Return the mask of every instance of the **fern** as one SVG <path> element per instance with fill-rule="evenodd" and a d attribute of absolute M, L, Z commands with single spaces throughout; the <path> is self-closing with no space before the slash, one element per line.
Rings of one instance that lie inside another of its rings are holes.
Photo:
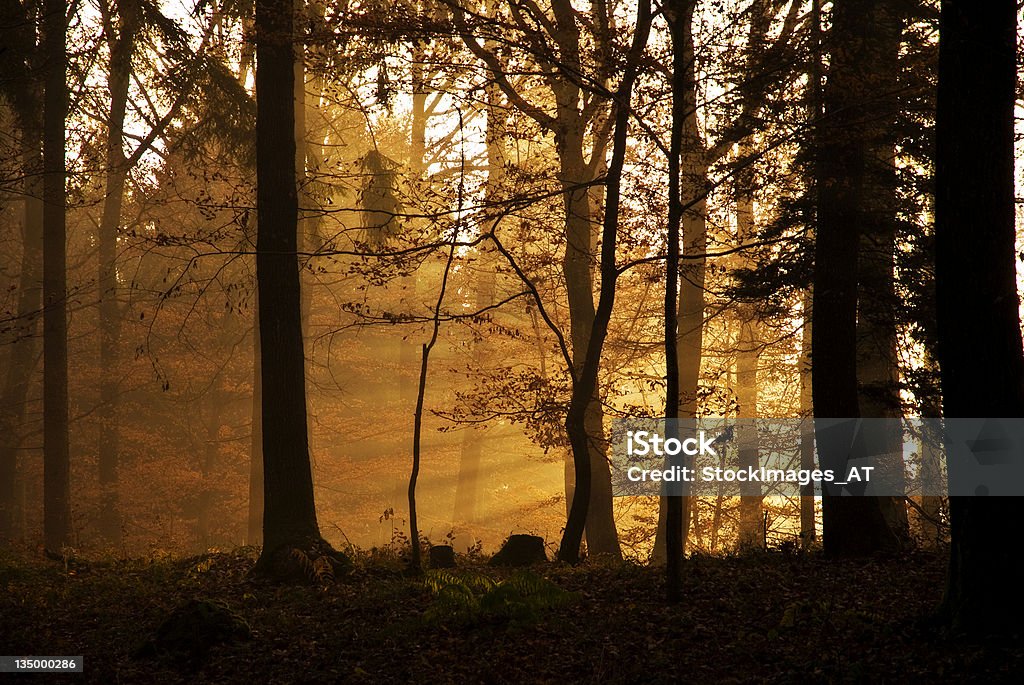
<path fill-rule="evenodd" d="M 458 573 L 447 570 L 433 570 L 428 573 L 424 583 L 436 598 L 423 617 L 429 622 L 453 620 L 467 623 L 486 620 L 507 620 L 517 622 L 529 622 L 537 619 L 542 612 L 566 604 L 575 599 L 575 595 L 565 591 L 554 583 L 529 571 L 522 571 L 503 581 L 497 582 L 481 574 L 469 573 Z"/>
<path fill-rule="evenodd" d="M 330 559 L 324 554 L 311 556 L 300 548 L 292 547 L 289 553 L 290 558 L 296 562 L 309 582 L 324 585 L 332 584 L 335 579 L 335 571 Z"/>
<path fill-rule="evenodd" d="M 334 568 L 329 559 L 326 555 L 322 555 L 313 560 L 313 580 L 322 585 L 332 584 L 335 579 Z"/>
<path fill-rule="evenodd" d="M 537 574 L 527 571 L 521 571 L 510 577 L 506 583 L 517 590 L 522 596 L 530 598 L 532 604 L 540 608 L 547 609 L 565 605 L 575 598 L 574 593 L 567 592 L 551 581 Z"/>
<path fill-rule="evenodd" d="M 482 593 L 490 590 L 496 586 L 495 581 L 482 574 L 470 572 L 459 572 L 448 569 L 436 569 L 427 571 L 425 581 L 428 588 L 436 594 L 445 586 L 456 585 L 462 586 L 472 592 Z"/>
<path fill-rule="evenodd" d="M 306 552 L 296 547 L 292 547 L 289 552 L 289 556 L 297 563 L 302 570 L 305 576 L 311 581 L 316 581 L 316 573 L 313 561 Z"/>

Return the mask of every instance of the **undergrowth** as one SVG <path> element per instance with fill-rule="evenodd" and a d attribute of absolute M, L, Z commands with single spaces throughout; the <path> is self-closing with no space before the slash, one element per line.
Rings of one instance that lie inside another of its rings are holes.
<path fill-rule="evenodd" d="M 424 583 L 435 599 L 424 614 L 424 620 L 430 623 L 445 623 L 452 622 L 469 623 L 506 620 L 515 623 L 530 623 L 536 621 L 545 611 L 570 604 L 577 599 L 576 593 L 568 592 L 549 580 L 530 571 L 518 571 L 506 579 L 495 579 L 478 572 L 440 569 L 427 571 Z"/>

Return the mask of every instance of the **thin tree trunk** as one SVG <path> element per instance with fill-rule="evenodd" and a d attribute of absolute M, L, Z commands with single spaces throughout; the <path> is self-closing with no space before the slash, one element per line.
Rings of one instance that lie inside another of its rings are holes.
<path fill-rule="evenodd" d="M 800 460 L 801 469 L 811 470 L 815 468 L 815 449 L 812 360 L 813 322 L 813 284 L 803 295 L 803 328 L 801 341 L 800 374 L 800 407 L 801 427 Z M 811 58 L 809 71 L 808 99 L 809 119 L 812 125 L 812 146 L 819 143 L 818 129 L 819 121 L 823 115 L 822 71 L 823 53 L 821 30 L 821 15 L 820 0 L 812 0 L 809 20 Z M 801 487 L 800 508 L 800 539 L 802 549 L 808 550 L 817 538 L 815 489 L 813 483 Z M 808 177 L 812 197 L 817 194 L 818 169 L 816 163 Z M 812 233 L 817 223 L 817 206 L 814 215 L 807 219 L 807 231 Z"/>
<path fill-rule="evenodd" d="M 737 415 L 740 420 L 737 427 L 738 463 L 740 469 L 759 467 L 759 438 L 755 421 L 758 416 L 758 397 L 757 374 L 760 349 L 760 323 L 754 306 L 747 305 L 739 309 L 740 326 L 736 354 L 736 391 L 739 408 Z M 741 550 L 761 547 L 763 543 L 762 498 L 760 482 L 741 482 L 741 488 L 738 546 Z M 738 244 L 743 245 L 755 239 L 755 220 L 752 194 L 753 174 L 748 170 L 738 175 L 738 192 L 736 210 Z M 750 153 L 749 146 L 740 145 L 740 157 Z M 752 267 L 750 260 L 741 256 L 740 261 L 743 266 Z"/>
<path fill-rule="evenodd" d="M 129 1 L 118 3 L 116 31 L 110 8 L 104 7 L 103 16 L 110 57 L 108 76 L 110 104 L 107 122 L 108 129 L 105 192 L 102 214 L 98 234 L 99 274 L 100 375 L 98 465 L 101 502 L 98 526 L 100 535 L 110 544 L 117 544 L 122 533 L 118 498 L 119 436 L 118 418 L 119 400 L 119 376 L 117 367 L 121 326 L 117 279 L 117 237 L 120 223 L 127 169 L 123 146 L 124 125 L 138 17 L 135 4 Z"/>
<path fill-rule="evenodd" d="M 246 545 L 258 545 L 262 543 L 262 534 L 264 483 L 263 472 L 262 390 L 261 354 L 257 297 L 257 307 L 253 324 L 253 387 L 251 409 L 251 440 L 249 482 L 248 519 Z"/>
<path fill-rule="evenodd" d="M 638 68 L 637 62 L 646 45 L 651 21 L 649 0 L 641 0 L 637 12 L 637 21 L 627 65 L 615 99 L 613 149 L 607 175 L 606 205 L 602 226 L 600 268 L 601 278 L 599 301 L 595 311 L 590 286 L 584 294 L 582 286 L 590 283 L 590 230 L 579 210 L 590 207 L 585 188 L 566 192 L 567 246 L 563 264 L 571 310 L 575 301 L 578 316 L 590 317 L 590 331 L 580 331 L 577 318 L 572 324 L 573 360 L 576 370 L 572 394 L 566 420 L 566 428 L 574 458 L 576 491 L 558 553 L 559 559 L 571 563 L 578 562 L 581 541 L 585 526 L 591 553 L 621 558 L 612 512 L 609 466 L 604 456 L 602 414 L 598 391 L 598 376 L 601 354 L 613 308 L 617 278 L 616 252 L 621 175 L 625 157 L 632 91 Z M 576 147 L 559 135 L 560 156 L 565 170 L 565 153 Z M 570 177 L 563 175 L 563 184 Z"/>
<path fill-rule="evenodd" d="M 46 63 L 43 138 L 43 214 L 44 388 L 44 542 L 46 551 L 56 555 L 71 542 L 70 465 L 68 426 L 67 307 L 66 252 L 65 128 L 68 103 L 66 76 L 67 61 L 66 50 L 67 3 L 56 0 L 46 0 L 45 7 L 43 47 Z"/>
<path fill-rule="evenodd" d="M 413 435 L 412 466 L 408 483 L 408 497 L 411 553 L 411 569 L 417 573 L 421 571 L 422 567 L 416 496 L 416 490 L 421 463 L 422 423 L 430 353 L 437 342 L 440 329 L 441 313 L 458 240 L 458 226 L 452 229 L 452 238 L 436 303 L 433 310 L 433 322 L 431 336 L 421 347 L 421 362 L 418 382 Z M 462 199 L 460 191 L 459 210 L 462 210 Z"/>
<path fill-rule="evenodd" d="M 566 247 L 562 265 L 568 298 L 573 361 L 577 378 L 582 372 L 595 321 L 593 260 L 594 244 L 591 222 L 592 212 L 587 184 L 589 179 L 583 154 L 583 138 L 578 119 L 569 128 L 560 145 L 559 155 L 561 166 L 560 177 L 565 193 Z M 621 557 L 613 516 L 610 486 L 610 473 L 607 465 L 599 382 L 595 378 L 595 386 L 580 418 L 586 437 L 577 441 L 580 447 L 587 446 L 587 468 L 580 461 L 582 453 L 573 448 L 574 460 L 575 499 L 584 492 L 588 501 L 585 519 L 588 548 L 591 554 Z"/>
<path fill-rule="evenodd" d="M 411 69 L 411 106 L 410 145 L 407 163 L 414 183 L 421 183 L 423 179 L 426 143 L 427 114 L 426 110 L 427 98 L 423 75 L 423 61 L 425 57 L 422 47 L 414 48 Z M 415 373 L 422 362 L 412 335 L 397 337 L 399 376 L 397 386 L 397 397 L 402 416 L 413 419 L 413 423 L 404 423 L 395 427 L 397 431 L 406 435 L 402 439 L 411 439 L 415 429 L 415 417 L 407 413 L 406 408 L 415 405 L 418 396 Z M 421 314 L 419 292 L 420 273 L 416 269 L 401 278 L 400 287 L 402 294 L 402 310 L 409 315 Z M 407 483 L 400 477 L 396 479 L 394 500 L 401 503 Z M 401 469 L 396 469 L 396 475 L 401 473 Z"/>
<path fill-rule="evenodd" d="M 801 344 L 801 354 L 799 363 L 800 385 L 800 415 L 801 419 L 800 454 L 800 468 L 809 471 L 815 469 L 815 447 L 813 417 L 811 351 L 813 335 L 812 320 L 812 312 L 813 302 L 810 290 L 804 292 L 803 303 L 803 328 Z M 816 516 L 814 483 L 801 486 L 800 505 L 800 538 L 801 548 L 807 550 L 816 540 Z"/>
<path fill-rule="evenodd" d="M 684 25 L 689 19 L 688 12 L 674 4 L 667 9 L 673 48 L 672 111 L 669 158 L 668 163 L 669 171 L 666 278 L 664 305 L 664 337 L 666 372 L 666 394 L 665 417 L 669 419 L 677 414 L 681 394 L 679 352 L 679 304 L 678 300 L 681 241 L 680 230 L 683 212 L 680 171 L 686 101 L 685 90 L 687 83 L 684 75 L 686 68 L 684 44 L 688 32 Z M 664 493 L 660 501 L 665 503 L 665 512 L 667 557 L 666 574 L 667 600 L 671 605 L 680 601 L 682 592 L 682 566 L 684 547 L 684 521 L 686 514 L 683 497 L 684 492 Z M 680 439 L 679 422 L 669 420 L 666 426 L 666 439 Z M 676 458 L 672 466 L 683 466 L 683 458 Z"/>
<path fill-rule="evenodd" d="M 698 416 L 699 382 L 703 343 L 706 233 L 705 201 L 701 199 L 682 213 L 681 254 L 688 258 L 682 263 L 677 318 L 677 371 L 679 378 L 679 408 L 665 418 L 694 419 Z M 679 83 L 673 85 L 673 92 L 681 102 L 682 121 L 676 125 L 681 126 L 680 169 L 680 201 L 686 204 L 703 195 L 707 184 L 704 143 L 701 139 L 696 118 L 696 82 L 692 26 L 693 14 L 696 4 L 693 0 L 681 0 L 674 5 L 676 33 L 673 43 L 674 63 L 680 70 Z M 662 498 L 659 507 L 659 521 L 652 558 L 655 563 L 662 563 L 670 558 L 667 538 L 668 510 L 672 498 Z M 683 483 L 680 519 L 682 523 L 678 554 L 685 552 L 690 520 L 689 484 Z"/>

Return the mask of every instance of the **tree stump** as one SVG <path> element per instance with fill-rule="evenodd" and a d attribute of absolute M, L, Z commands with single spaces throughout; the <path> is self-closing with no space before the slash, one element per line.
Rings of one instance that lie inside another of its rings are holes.
<path fill-rule="evenodd" d="M 456 565 L 454 550 L 452 546 L 448 545 L 432 545 L 429 550 L 429 564 L 431 568 L 454 568 Z"/>
<path fill-rule="evenodd" d="M 545 562 L 547 558 L 543 538 L 534 535 L 516 534 L 509 537 L 499 552 L 492 557 L 489 564 L 495 566 L 520 567 Z"/>

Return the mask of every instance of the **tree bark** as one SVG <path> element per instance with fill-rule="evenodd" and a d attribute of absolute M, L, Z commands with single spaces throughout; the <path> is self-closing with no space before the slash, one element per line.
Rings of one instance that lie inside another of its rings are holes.
<path fill-rule="evenodd" d="M 813 422 L 811 351 L 813 335 L 812 321 L 813 299 L 811 292 L 806 291 L 803 298 L 803 328 L 801 344 L 801 354 L 799 363 L 800 383 L 800 416 L 802 420 L 800 443 L 800 469 L 811 470 L 815 469 L 815 448 Z M 817 539 L 816 524 L 815 489 L 813 482 L 801 487 L 800 504 L 800 547 L 806 551 Z"/>
<path fill-rule="evenodd" d="M 43 209 L 44 395 L 44 546 L 48 553 L 57 554 L 71 542 L 70 469 L 68 426 L 67 308 L 66 247 L 65 131 L 68 102 L 66 79 L 67 60 L 66 51 L 67 3 L 56 0 L 45 0 L 43 26 L 43 51 L 46 67 L 43 119 Z"/>
<path fill-rule="evenodd" d="M 17 527 L 16 515 L 17 505 L 18 458 L 21 439 L 19 435 L 25 415 L 31 378 L 39 359 L 37 336 L 41 302 L 40 295 L 42 263 L 42 168 L 40 131 L 26 128 L 23 133 L 24 206 L 22 228 L 22 251 L 18 288 L 17 318 L 21 328 L 11 346 L 0 401 L 0 434 L 6 436 L 0 447 L 0 544 L 13 538 Z"/>
<path fill-rule="evenodd" d="M 1016 277 L 1014 177 L 1014 118 L 1017 48 L 1015 3 L 1011 0 L 994 0 L 984 3 L 961 0 L 945 0 L 941 3 L 938 93 L 936 123 L 936 288 L 938 351 L 945 418 L 1024 417 L 1024 355 L 1021 338 Z M 1020 519 L 1021 499 L 1006 497 L 950 497 L 952 547 L 948 583 L 943 607 L 952 627 L 970 632 L 1018 633 L 1024 598 L 1019 582 L 1024 572 L 1024 558 L 1006 536 L 1007 526 Z"/>
<path fill-rule="evenodd" d="M 0 91 L 13 109 L 21 136 L 24 205 L 22 229 L 22 249 L 17 310 L 18 320 L 24 328 L 12 346 L 0 398 L 0 430 L 10 438 L 0 445 L 0 544 L 24 531 L 23 488 L 18 479 L 20 439 L 16 436 L 24 420 L 30 379 L 39 358 L 37 336 L 41 309 L 43 218 L 42 104 L 44 56 L 37 31 L 42 15 L 42 7 L 38 4 L 9 3 L 3 7 L 0 23 L 0 43 L 7 49 L 0 51 Z"/>
<path fill-rule="evenodd" d="M 815 449 L 812 360 L 813 322 L 813 284 L 804 292 L 802 305 L 803 323 L 800 364 L 800 407 L 801 427 L 800 460 L 801 469 L 815 469 Z M 810 63 L 808 71 L 808 89 L 807 94 L 808 118 L 812 125 L 810 142 L 814 147 L 819 141 L 819 124 L 823 114 L 823 101 L 822 86 L 823 66 L 820 0 L 812 0 L 809 20 L 810 44 Z M 802 549 L 807 550 L 817 540 L 816 519 L 816 501 L 814 485 L 810 483 L 801 487 L 800 508 L 800 541 Z M 815 163 L 807 177 L 812 198 L 817 194 L 818 168 Z M 817 223 L 817 206 L 807 220 L 808 231 L 813 231 Z"/>
<path fill-rule="evenodd" d="M 467 23 L 463 9 L 452 6 L 454 22 L 468 48 L 487 65 L 493 79 L 513 105 L 535 120 L 543 129 L 554 134 L 560 167 L 559 180 L 563 191 L 566 249 L 561 266 L 568 296 L 572 374 L 578 377 L 587 356 L 595 319 L 593 266 L 594 260 L 594 221 L 589 190 L 604 159 L 608 135 L 599 124 L 599 113 L 608 97 L 600 92 L 584 92 L 577 77 L 585 71 L 582 59 L 583 45 L 577 11 L 569 0 L 552 0 L 550 18 L 545 18 L 543 30 L 535 29 L 515 3 L 511 7 L 516 22 L 544 64 L 545 79 L 554 98 L 557 111 L 554 116 L 533 105 L 509 83 L 507 70 L 497 52 L 480 46 Z M 572 419 L 590 434 L 586 439 L 577 439 L 578 446 L 588 445 L 587 460 L 573 448 L 574 490 L 566 493 L 570 502 L 567 529 L 570 538 L 581 539 L 585 528 L 590 553 L 621 557 L 614 520 L 609 469 L 605 451 L 600 389 L 597 381 L 585 408 L 578 409 L 579 416 Z M 603 84 L 612 71 L 611 26 L 606 5 L 597 2 L 591 27 L 594 48 L 601 58 L 597 65 L 598 81 Z M 589 129 L 593 134 L 589 164 L 585 158 L 585 137 Z M 544 58 L 551 42 L 557 47 L 558 59 Z M 586 504 L 576 504 L 580 493 L 586 493 Z M 576 558 L 578 551 L 567 553 Z"/>
<path fill-rule="evenodd" d="M 258 303 L 257 297 L 257 308 L 253 324 L 253 387 L 251 407 L 251 438 L 247 532 L 246 545 L 258 545 L 263 543 L 262 527 L 264 506 L 263 502 L 264 492 L 263 461 L 262 396 L 261 350 L 259 328 Z"/>
<path fill-rule="evenodd" d="M 316 515 L 308 446 L 304 354 L 301 321 L 300 281 L 296 256 L 298 209 L 296 182 L 294 120 L 294 7 L 291 0 L 256 0 L 257 67 L 256 72 L 257 114 L 257 283 L 261 354 L 264 479 L 263 551 L 257 566 L 265 568 L 278 550 L 286 546 L 307 547 L 321 541 Z"/>
<path fill-rule="evenodd" d="M 610 474 L 603 443 L 602 413 L 598 388 L 598 376 L 601 354 L 614 303 L 617 278 L 616 252 L 621 175 L 625 157 L 632 91 L 638 68 L 637 62 L 646 46 L 651 21 L 649 0 L 641 0 L 628 62 L 614 101 L 614 128 L 612 157 L 607 172 L 606 205 L 602 225 L 600 265 L 601 281 L 598 305 L 594 309 L 590 263 L 589 201 L 586 189 L 568 187 L 565 194 L 567 243 L 563 266 L 569 296 L 575 378 L 566 420 L 566 428 L 573 454 L 576 490 L 558 553 L 559 559 L 570 563 L 578 562 L 581 541 L 585 526 L 590 553 L 621 558 L 612 512 Z M 578 133 L 571 128 L 555 135 L 563 165 L 562 183 L 565 187 L 571 177 L 566 174 L 566 165 L 583 161 L 570 153 L 577 148 L 572 136 Z M 588 330 L 581 330 L 579 316 L 591 323 Z M 560 110 L 567 105 L 559 102 Z M 571 314 L 575 303 L 576 315 Z"/>
<path fill-rule="evenodd" d="M 758 416 L 758 394 L 757 375 L 760 351 L 760 323 L 756 309 L 750 305 L 738 308 L 740 330 L 736 350 L 736 394 L 739 407 L 737 414 L 740 420 L 737 428 L 738 464 L 741 469 L 759 467 L 759 438 L 755 421 Z M 742 482 L 741 488 L 738 548 L 742 550 L 762 547 L 764 542 L 762 511 L 762 492 L 759 482 Z M 756 239 L 753 194 L 753 173 L 748 169 L 737 176 L 737 197 L 736 206 L 737 228 L 737 244 L 743 245 Z M 741 253 L 740 262 L 744 267 L 753 268 L 752 261 Z M 740 145 L 740 157 L 751 152 L 748 145 Z"/>
<path fill-rule="evenodd" d="M 595 320 L 593 259 L 594 249 L 591 203 L 587 184 L 591 179 L 584 159 L 582 126 L 573 104 L 571 115 L 563 115 L 567 131 L 559 137 L 560 179 L 564 192 L 566 246 L 562 266 L 567 291 L 573 361 L 577 378 L 581 372 L 587 355 Z M 589 503 L 586 512 L 586 530 L 588 549 L 592 554 L 621 558 L 613 515 L 609 471 L 606 454 L 599 380 L 595 380 L 595 385 L 581 418 L 587 438 L 577 441 L 580 446 L 587 445 L 588 474 L 582 475 L 581 454 L 574 449 L 575 499 L 584 491 Z"/>
<path fill-rule="evenodd" d="M 117 367 L 121 326 L 117 279 L 117 236 L 120 224 L 125 184 L 128 171 L 123 146 L 124 126 L 138 18 L 137 6 L 131 0 L 117 4 L 117 28 L 108 5 L 102 11 L 109 53 L 108 85 L 110 102 L 107 124 L 107 154 L 104 204 L 98 233 L 99 270 L 100 388 L 98 415 L 99 434 L 98 451 L 98 465 L 101 501 L 98 525 L 100 536 L 111 545 L 120 540 L 121 524 L 118 499 L 119 437 L 118 417 L 119 401 L 119 376 Z"/>
<path fill-rule="evenodd" d="M 899 394 L 899 366 L 896 323 L 895 261 L 897 208 L 897 182 L 895 153 L 899 82 L 899 56 L 903 19 L 895 3 L 879 1 L 873 15 L 872 35 L 860 67 L 866 81 L 864 92 L 873 94 L 870 118 L 864 122 L 865 151 L 864 204 L 861 227 L 858 287 L 857 366 L 861 415 L 866 418 L 900 419 L 903 407 Z M 885 432 L 884 453 L 894 456 L 881 462 L 879 471 L 889 482 L 902 484 L 905 480 L 902 452 L 902 437 L 893 420 L 891 429 Z M 887 524 L 903 544 L 909 537 L 907 512 L 903 497 L 879 497 L 878 501 Z"/>
<path fill-rule="evenodd" d="M 816 145 L 817 224 L 815 250 L 812 362 L 813 405 L 816 418 L 857 418 L 861 416 L 858 394 L 857 353 L 858 258 L 861 227 L 866 218 L 865 177 L 868 151 L 866 142 L 873 96 L 865 64 L 877 65 L 877 42 L 874 30 L 883 6 L 881 0 L 848 0 L 834 3 L 829 43 L 831 57 L 827 82 L 823 92 L 824 116 L 819 122 Z M 833 556 L 857 556 L 896 548 L 898 541 L 886 523 L 878 498 L 829 496 L 826 491 L 822 500 L 824 553 Z"/>
<path fill-rule="evenodd" d="M 679 265 L 681 246 L 680 230 L 683 212 L 681 193 L 680 165 L 682 152 L 684 123 L 686 116 L 686 78 L 685 43 L 688 32 L 689 13 L 676 2 L 666 7 L 673 50 L 672 107 L 669 158 L 669 190 L 668 204 L 666 278 L 664 305 L 664 337 L 666 372 L 666 394 L 665 415 L 667 419 L 676 416 L 680 402 L 679 327 Z M 682 594 L 682 565 L 684 549 L 683 531 L 686 514 L 683 493 L 663 493 L 661 500 L 665 521 L 667 602 L 673 604 L 679 602 Z M 679 439 L 679 424 L 670 420 L 666 427 L 666 439 Z M 680 462 L 672 466 L 683 466 Z"/>
<path fill-rule="evenodd" d="M 677 324 L 677 371 L 679 378 L 679 396 L 676 411 L 666 418 L 695 419 L 698 414 L 699 383 L 703 344 L 706 231 L 706 202 L 702 199 L 682 211 L 681 254 L 688 258 L 681 264 Z M 681 103 L 677 116 L 681 116 L 680 129 L 681 143 L 679 161 L 680 202 L 688 204 L 692 198 L 702 198 L 707 185 L 706 151 L 696 120 L 696 70 L 692 28 L 693 14 L 696 4 L 693 0 L 683 0 L 674 4 L 673 64 L 681 70 L 678 83 L 672 86 Z M 672 498 L 661 498 L 659 505 L 659 521 L 652 558 L 656 564 L 670 559 L 667 537 L 668 511 Z M 684 483 L 681 504 L 680 556 L 685 551 L 691 517 L 688 485 Z"/>

